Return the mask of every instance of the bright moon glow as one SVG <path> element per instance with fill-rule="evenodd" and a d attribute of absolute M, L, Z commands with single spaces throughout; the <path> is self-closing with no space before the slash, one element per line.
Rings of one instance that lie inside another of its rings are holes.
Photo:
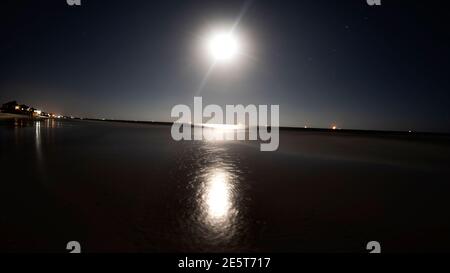
<path fill-rule="evenodd" d="M 208 45 L 208 48 L 211 55 L 216 61 L 228 61 L 234 58 L 237 54 L 239 50 L 239 44 L 237 39 L 230 33 L 215 33 L 211 38 Z"/>

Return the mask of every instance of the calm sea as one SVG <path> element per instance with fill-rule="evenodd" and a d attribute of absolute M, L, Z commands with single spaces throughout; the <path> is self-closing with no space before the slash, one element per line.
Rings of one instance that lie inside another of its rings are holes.
<path fill-rule="evenodd" d="M 68 120 L 27 121 L 12 120 L 0 122 L 0 251 L 51 251 L 66 252 L 67 241 L 79 241 L 84 252 L 110 251 L 115 252 L 344 252 L 349 251 L 366 252 L 367 241 L 380 241 L 383 251 L 447 251 L 450 244 L 450 169 L 450 140 L 446 137 L 424 137 L 281 130 L 279 151 L 261 153 L 259 143 L 251 141 L 173 141 L 170 134 L 170 126 L 158 125 Z"/>

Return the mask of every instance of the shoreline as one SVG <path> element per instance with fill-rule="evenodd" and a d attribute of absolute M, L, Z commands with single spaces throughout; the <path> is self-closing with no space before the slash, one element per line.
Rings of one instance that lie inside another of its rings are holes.
<path fill-rule="evenodd" d="M 298 127 L 280 126 L 279 129 L 285 131 L 291 131 L 314 132 L 327 132 L 340 133 L 363 134 L 385 135 L 402 136 L 433 136 L 450 137 L 450 133 L 442 132 L 419 132 L 414 131 L 410 132 L 406 131 L 375 130 L 353 129 L 339 129 L 319 128 L 307 127 L 309 128 Z M 120 123 L 133 123 L 137 124 L 160 125 L 173 125 L 174 122 L 149 121 L 129 120 L 100 119 L 92 118 L 85 118 L 82 120 L 93 121 L 107 122 Z M 190 126 L 195 127 L 195 124 Z"/>

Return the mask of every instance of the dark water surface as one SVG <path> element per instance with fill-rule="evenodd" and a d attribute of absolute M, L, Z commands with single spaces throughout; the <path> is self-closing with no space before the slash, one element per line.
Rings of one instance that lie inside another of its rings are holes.
<path fill-rule="evenodd" d="M 338 132 L 281 131 L 279 151 L 273 152 L 260 152 L 259 143 L 248 141 L 173 141 L 170 135 L 170 126 L 84 121 L 15 121 L 0 122 L 0 166 L 1 170 L 0 211 L 0 251 L 65 251 L 67 241 L 79 241 L 84 252 L 112 251 L 117 252 L 304 252 L 365 251 L 366 242 L 374 240 L 381 242 L 383 251 L 448 251 L 450 244 L 450 140 L 445 137 L 431 137 L 425 138 L 354 134 Z"/>

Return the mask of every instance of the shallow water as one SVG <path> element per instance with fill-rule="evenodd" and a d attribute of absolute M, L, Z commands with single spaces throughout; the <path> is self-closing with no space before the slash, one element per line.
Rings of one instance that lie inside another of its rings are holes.
<path fill-rule="evenodd" d="M 75 240 L 81 243 L 83 251 L 152 252 L 339 252 L 353 251 L 365 252 L 366 243 L 373 240 L 379 241 L 384 251 L 445 251 L 450 243 L 449 194 L 450 140 L 445 137 L 426 137 L 354 134 L 338 132 L 281 131 L 279 151 L 260 153 L 258 141 L 173 141 L 170 135 L 170 126 L 69 120 L 26 121 L 16 120 L 0 122 L 0 159 L 2 188 L 0 192 L 0 251 L 65 251 L 66 243 Z"/>

